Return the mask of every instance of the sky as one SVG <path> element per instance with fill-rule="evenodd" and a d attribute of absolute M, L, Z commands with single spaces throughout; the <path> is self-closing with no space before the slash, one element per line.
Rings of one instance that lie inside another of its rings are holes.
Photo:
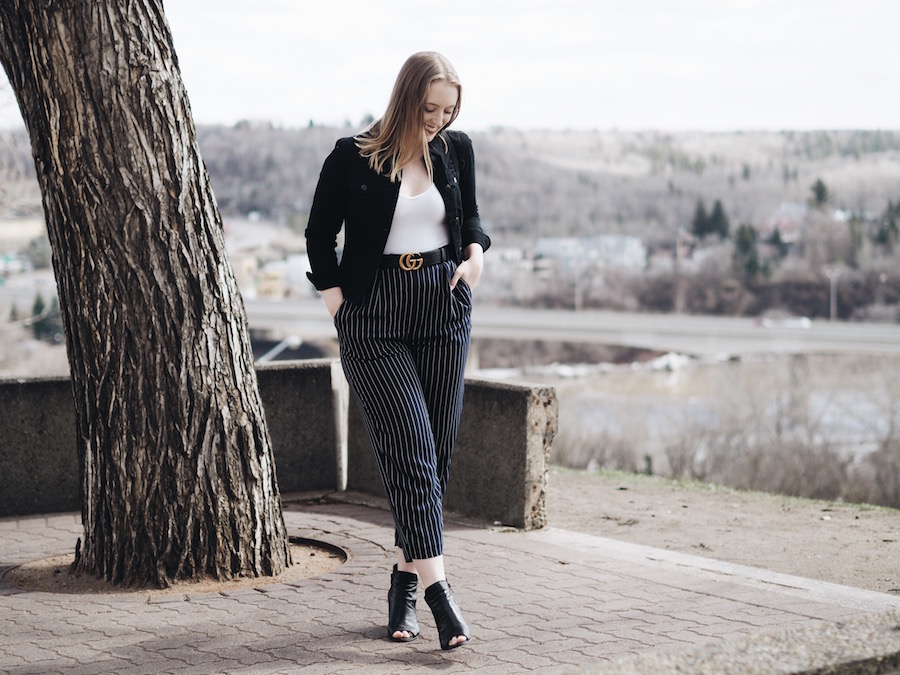
<path fill-rule="evenodd" d="M 455 127 L 480 131 L 496 126 L 530 129 L 658 129 L 665 130 L 900 129 L 900 0 L 458 0 L 438 3 L 407 0 L 253 0 L 163 0 L 196 122 L 233 124 L 240 120 L 268 120 L 283 127 L 351 123 L 383 113 L 395 76 L 407 56 L 419 50 L 442 51 L 455 65 L 463 84 L 462 112 Z M 18 116 L 5 84 L 0 93 L 0 126 L 8 126 Z"/>

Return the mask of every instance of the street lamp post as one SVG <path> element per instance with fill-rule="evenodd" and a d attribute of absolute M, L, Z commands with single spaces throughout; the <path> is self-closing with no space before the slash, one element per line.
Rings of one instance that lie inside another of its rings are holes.
<path fill-rule="evenodd" d="M 825 269 L 825 274 L 828 278 L 830 282 L 830 321 L 833 322 L 837 319 L 837 283 L 841 272 L 839 268 L 835 267 L 829 267 Z"/>

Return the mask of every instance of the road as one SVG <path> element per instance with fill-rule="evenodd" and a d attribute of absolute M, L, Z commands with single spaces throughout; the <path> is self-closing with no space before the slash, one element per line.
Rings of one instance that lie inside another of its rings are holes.
<path fill-rule="evenodd" d="M 621 313 L 617 312 L 545 310 L 522 308 L 476 306 L 473 312 L 473 337 L 512 340 L 538 340 L 606 344 L 701 355 L 734 355 L 760 353 L 803 354 L 808 353 L 869 354 L 900 355 L 900 325 L 795 320 L 763 321 L 747 318 Z M 321 301 L 310 299 L 285 302 L 247 301 L 246 305 L 251 328 L 270 331 L 276 337 L 299 336 L 305 339 L 335 338 L 334 326 Z"/>

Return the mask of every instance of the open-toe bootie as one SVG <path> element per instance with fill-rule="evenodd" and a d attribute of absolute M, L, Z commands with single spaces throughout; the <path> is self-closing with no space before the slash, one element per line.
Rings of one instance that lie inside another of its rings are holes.
<path fill-rule="evenodd" d="M 391 585 L 388 594 L 389 613 L 388 626 L 388 637 L 392 640 L 398 642 L 408 642 L 417 638 L 419 634 L 419 627 L 416 614 L 416 595 L 418 580 L 417 574 L 398 571 L 395 564 L 391 577 Z M 398 631 L 405 631 L 410 633 L 410 637 L 394 637 L 394 633 Z"/>
<path fill-rule="evenodd" d="M 444 580 L 430 585 L 425 591 L 425 599 L 433 614 L 438 631 L 442 650 L 449 650 L 467 644 L 471 639 L 469 627 L 463 618 L 459 607 L 454 599 L 448 582 Z M 450 640 L 457 636 L 464 636 L 466 640 L 450 646 Z"/>

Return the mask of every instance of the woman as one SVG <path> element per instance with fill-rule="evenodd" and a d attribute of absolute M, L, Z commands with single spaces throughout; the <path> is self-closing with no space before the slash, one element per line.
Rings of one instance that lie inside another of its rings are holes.
<path fill-rule="evenodd" d="M 464 368 L 470 342 L 471 292 L 482 272 L 484 252 L 491 243 L 481 226 L 475 196 L 474 159 L 471 141 L 464 133 L 446 131 L 460 111 L 461 86 L 451 63 L 439 53 L 425 52 L 412 55 L 401 68 L 384 115 L 357 137 L 340 139 L 324 163 L 310 213 L 306 235 L 312 282 L 320 292 L 337 328 L 342 365 L 361 412 L 394 519 L 397 555 L 388 596 L 388 635 L 393 641 L 415 640 L 419 632 L 415 606 L 418 581 L 425 587 L 425 598 L 435 618 L 442 649 L 458 648 L 472 637 L 452 594 L 444 571 L 442 506 L 462 405 Z M 343 225 L 344 243 L 340 263 L 336 254 L 337 236 Z"/>

